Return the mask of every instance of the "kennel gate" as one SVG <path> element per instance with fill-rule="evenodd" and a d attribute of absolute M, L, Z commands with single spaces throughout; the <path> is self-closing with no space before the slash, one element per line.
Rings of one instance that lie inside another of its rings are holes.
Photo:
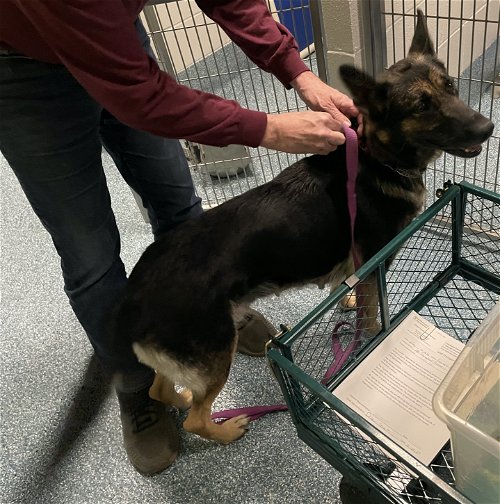
<path fill-rule="evenodd" d="M 153 0 L 144 8 L 143 19 L 161 66 L 177 78 L 179 83 L 238 101 L 242 106 L 270 113 L 305 110 L 306 106 L 300 100 L 294 90 L 286 91 L 283 86 L 268 74 L 257 68 L 214 22 L 202 14 L 192 0 L 163 1 Z M 183 141 L 197 193 L 203 200 L 204 206 L 209 207 L 217 205 L 245 191 L 268 181 L 299 158 L 295 155 L 281 153 L 263 148 L 251 148 L 231 146 L 223 149 L 206 147 Z M 308 66 L 316 73 L 318 68 L 313 37 L 314 11 L 307 0 L 265 0 L 274 16 L 300 37 L 301 45 L 301 55 Z M 208 175 L 211 170 L 217 172 L 215 176 Z"/>
<path fill-rule="evenodd" d="M 416 8 L 422 9 L 427 16 L 430 31 L 439 56 L 450 69 L 465 102 L 500 125 L 500 98 L 493 98 L 500 73 L 500 21 L 500 0 L 351 0 L 338 3 L 340 9 L 354 9 L 361 25 L 366 20 L 368 27 L 363 33 L 361 42 L 366 53 L 367 71 L 377 72 L 393 63 L 407 53 L 413 32 Z M 259 69 L 230 41 L 223 31 L 197 9 L 193 0 L 160 1 L 152 0 L 144 11 L 143 17 L 161 65 L 183 84 L 237 100 L 244 106 L 270 113 L 301 110 L 306 108 L 293 90 L 287 91 L 269 75 Z M 299 158 L 295 155 L 279 153 L 264 148 L 227 150 L 216 149 L 203 159 L 203 146 L 189 144 L 187 152 L 196 189 L 208 208 L 267 181 Z M 284 23 L 301 41 L 301 54 L 308 66 L 335 86 L 336 77 L 334 69 L 327 72 L 328 56 L 333 48 L 328 46 L 328 33 L 336 29 L 321 20 L 324 5 L 335 0 L 266 0 L 274 17 Z M 436 190 L 447 180 L 464 180 L 496 192 L 500 189 L 499 168 L 500 135 L 498 126 L 478 158 L 464 160 L 445 154 L 427 170 L 428 206 L 434 199 Z M 240 173 L 229 177 L 235 164 L 239 166 Z M 211 177 L 208 173 L 214 165 L 219 176 Z M 500 82 L 496 90 L 500 96 Z"/>

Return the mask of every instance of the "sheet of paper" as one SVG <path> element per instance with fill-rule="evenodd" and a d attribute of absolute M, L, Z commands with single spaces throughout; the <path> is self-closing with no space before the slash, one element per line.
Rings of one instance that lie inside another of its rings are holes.
<path fill-rule="evenodd" d="M 437 388 L 465 345 L 434 326 L 415 312 L 411 312 L 408 316 L 332 393 L 425 465 L 429 464 L 449 438 L 449 432 L 445 424 L 438 419 L 432 410 L 432 398 Z"/>

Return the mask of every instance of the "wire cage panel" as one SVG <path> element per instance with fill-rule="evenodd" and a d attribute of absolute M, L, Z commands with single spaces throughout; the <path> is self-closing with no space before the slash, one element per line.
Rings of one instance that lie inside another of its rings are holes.
<path fill-rule="evenodd" d="M 345 311 L 339 303 L 350 287 L 344 283 L 290 331 L 284 332 L 268 355 L 285 396 L 300 437 L 344 474 L 356 481 L 365 480 L 391 502 L 407 503 L 440 502 L 469 502 L 454 489 L 453 463 L 449 443 L 428 467 L 424 467 L 334 396 L 331 392 L 393 328 L 413 309 L 442 330 L 465 343 L 500 297 L 500 235 L 489 232 L 489 226 L 483 227 L 481 216 L 490 211 L 496 229 L 500 230 L 500 195 L 483 191 L 465 183 L 449 188 L 445 195 L 356 273 L 362 282 L 374 272 L 378 277 L 380 311 L 378 319 L 383 331 L 374 339 L 365 332 L 358 333 L 359 315 L 354 311 Z M 361 340 L 360 345 L 332 375 L 327 374 L 336 360 L 331 350 L 333 333 L 338 337 L 343 349 L 348 348 L 356 338 Z M 385 268 L 387 259 L 397 254 L 389 270 Z"/>
<path fill-rule="evenodd" d="M 435 48 L 438 56 L 445 64 L 449 73 L 455 80 L 461 98 L 470 106 L 492 120 L 497 126 L 493 135 L 483 147 L 482 153 L 477 158 L 463 159 L 444 153 L 427 171 L 428 204 L 433 203 L 435 191 L 448 179 L 455 181 L 465 180 L 495 192 L 500 191 L 499 168 L 500 139 L 498 126 L 500 122 L 500 88 L 494 82 L 500 82 L 500 0 L 468 0 L 464 1 L 448 0 L 385 0 L 381 1 L 382 31 L 385 35 L 385 46 L 378 45 L 378 50 L 383 52 L 383 59 L 387 68 L 406 55 L 409 49 L 414 29 L 416 9 L 422 9 L 426 16 L 430 34 L 435 43 Z M 380 19 L 374 19 L 372 23 L 379 23 Z"/>
<path fill-rule="evenodd" d="M 156 54 L 164 68 L 173 72 L 179 83 L 237 101 L 244 107 L 269 113 L 305 110 L 305 106 L 294 90 L 286 90 L 274 77 L 258 68 L 225 34 L 214 22 L 203 14 L 192 0 L 181 0 L 164 4 L 148 5 L 144 17 Z M 249 189 L 267 182 L 300 157 L 295 155 L 280 153 L 264 148 L 243 148 L 229 152 L 223 149 L 189 144 L 185 142 L 186 151 L 196 189 L 207 207 L 217 205 Z M 314 52 L 313 31 L 308 0 L 267 0 L 267 4 L 275 19 L 285 24 L 296 36 L 301 45 L 301 56 L 310 69 L 317 72 L 316 56 Z"/>
<path fill-rule="evenodd" d="M 425 0 L 376 0 L 381 8 L 374 9 L 372 3 L 360 3 L 359 9 L 367 8 L 372 16 L 372 38 L 379 32 L 381 40 L 372 40 L 373 58 L 385 62 L 388 67 L 407 53 L 414 29 L 416 8 L 421 8 L 426 13 L 431 33 L 439 55 L 455 78 L 461 97 L 471 106 L 496 122 L 500 124 L 500 98 L 495 98 L 495 81 L 500 73 L 499 41 L 500 37 L 499 16 L 500 0 L 471 0 L 466 2 Z M 193 0 L 178 0 L 165 3 L 156 2 L 145 9 L 145 18 L 160 64 L 176 76 L 177 80 L 182 84 L 238 101 L 244 107 L 271 113 L 304 110 L 305 106 L 293 90 L 286 91 L 273 77 L 257 68 L 214 22 L 200 11 Z M 213 206 L 268 181 L 301 156 L 280 153 L 263 148 L 249 149 L 244 147 L 228 152 L 220 149 L 186 143 L 185 148 L 196 189 L 207 207 Z M 493 191 L 499 191 L 499 163 L 500 139 L 496 131 L 477 158 L 465 160 L 444 153 L 427 172 L 428 206 L 435 198 L 435 191 L 448 179 L 454 181 L 465 180 Z M 266 0 L 275 19 L 283 23 L 295 34 L 301 45 L 303 60 L 316 73 L 318 68 L 317 60 L 325 56 L 315 53 L 313 40 L 324 38 L 325 33 L 319 33 L 321 26 L 311 23 L 311 7 L 308 0 Z"/>

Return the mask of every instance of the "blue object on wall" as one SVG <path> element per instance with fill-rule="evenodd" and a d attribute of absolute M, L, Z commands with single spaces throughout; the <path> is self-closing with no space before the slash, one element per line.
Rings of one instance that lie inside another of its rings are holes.
<path fill-rule="evenodd" d="M 302 50 L 314 42 L 310 10 L 309 5 L 309 0 L 275 0 L 275 4 L 278 11 L 280 21 L 295 37 L 299 46 L 299 50 Z"/>

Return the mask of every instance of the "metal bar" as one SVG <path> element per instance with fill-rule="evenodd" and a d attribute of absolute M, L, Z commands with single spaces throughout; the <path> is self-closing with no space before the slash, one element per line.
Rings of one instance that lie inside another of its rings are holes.
<path fill-rule="evenodd" d="M 451 203 L 452 207 L 452 264 L 457 265 L 460 261 L 463 232 L 466 203 L 466 192 L 461 192 L 460 196 L 453 199 Z"/>
<path fill-rule="evenodd" d="M 393 48 L 392 55 L 392 60 L 390 61 L 390 65 L 396 62 L 396 41 L 395 30 L 396 26 L 394 14 L 395 14 L 394 7 L 394 0 L 391 0 L 391 8 L 390 13 L 392 20 L 392 50 Z M 387 16 L 385 16 L 385 19 L 387 19 Z"/>
<path fill-rule="evenodd" d="M 485 72 L 485 59 L 486 49 L 488 28 L 489 8 L 490 3 L 491 2 L 487 1 L 486 6 L 485 18 L 486 22 L 484 26 L 483 47 L 483 52 L 481 70 L 481 76 L 484 76 Z M 487 175 L 488 171 L 487 166 L 487 162 L 489 155 L 489 150 L 490 144 L 489 140 L 486 144 L 486 155 L 484 163 L 483 185 L 486 185 L 487 181 Z M 481 79 L 480 88 L 480 95 L 478 107 L 478 111 L 481 112 L 483 107 L 483 87 L 485 83 L 484 79 Z M 490 110 L 489 117 L 492 117 L 493 103 L 493 98 L 491 92 L 490 103 Z M 477 165 L 477 159 L 476 161 L 476 167 Z"/>
<path fill-rule="evenodd" d="M 487 28 L 487 23 L 485 23 L 484 28 L 484 33 L 482 59 L 482 66 L 481 75 L 484 75 L 484 56 Z M 478 163 L 478 159 L 476 156 L 474 159 L 474 164 L 473 175 L 472 179 L 473 183 L 477 183 L 478 177 L 477 178 Z M 482 99 L 483 84 L 481 81 L 478 92 L 479 94 L 478 111 L 481 111 Z M 476 22 L 476 12 L 474 9 L 473 18 L 473 30 Z M 473 46 L 472 44 L 471 51 L 471 61 L 474 56 Z M 486 1 L 486 7 L 488 13 L 489 1 Z M 472 78 L 472 63 L 471 68 L 470 78 Z M 472 38 L 473 42 L 475 40 L 473 34 Z M 486 169 L 485 171 L 485 177 L 486 175 Z M 471 82 L 472 85 L 472 79 Z"/>
<path fill-rule="evenodd" d="M 498 276 L 476 265 L 465 259 L 460 259 L 460 274 L 466 279 L 478 283 L 487 289 L 492 291 L 495 293 L 500 295 L 500 281 Z"/>
<path fill-rule="evenodd" d="M 476 186 L 466 181 L 462 181 L 459 185 L 467 192 L 488 200 L 500 205 L 500 194 L 482 187 Z"/>
<path fill-rule="evenodd" d="M 388 330 L 390 326 L 390 317 L 388 301 L 387 285 L 386 276 L 386 272 L 385 263 L 381 263 L 377 271 L 377 278 L 378 296 L 382 326 L 384 330 Z"/>
<path fill-rule="evenodd" d="M 298 381 L 284 372 L 282 367 L 276 364 L 282 358 L 289 362 L 294 362 L 291 358 L 290 349 L 286 347 L 279 346 L 280 350 L 271 347 L 266 354 L 273 373 L 279 384 L 281 389 L 289 391 L 289 394 L 284 394 L 285 399 L 294 424 L 296 425 L 300 424 L 302 420 L 298 413 L 294 403 L 299 402 L 305 409 L 305 402 L 301 392 L 301 388 Z M 283 354 L 279 352 L 286 352 Z"/>
<path fill-rule="evenodd" d="M 366 25 L 370 27 L 371 57 L 371 68 L 365 69 L 374 76 L 375 76 L 383 71 L 387 66 L 387 46 L 385 22 L 382 13 L 382 0 L 373 0 L 369 2 L 362 2 L 363 12 L 370 17 Z"/>
<path fill-rule="evenodd" d="M 163 70 L 173 76 L 177 75 L 176 74 L 169 55 L 167 47 L 165 43 L 164 38 L 155 9 L 150 2 L 143 10 L 144 17 L 150 30 L 150 35 L 159 58 L 159 63 Z M 158 1 L 153 3 L 159 3 Z"/>
<path fill-rule="evenodd" d="M 321 11 L 321 4 L 322 0 L 310 0 L 309 5 L 313 30 L 313 34 L 316 57 L 318 75 L 323 82 L 331 83 L 331 76 L 328 75 L 327 64 L 325 50 L 323 39 L 323 35 L 325 32 L 323 22 L 323 17 Z"/>

